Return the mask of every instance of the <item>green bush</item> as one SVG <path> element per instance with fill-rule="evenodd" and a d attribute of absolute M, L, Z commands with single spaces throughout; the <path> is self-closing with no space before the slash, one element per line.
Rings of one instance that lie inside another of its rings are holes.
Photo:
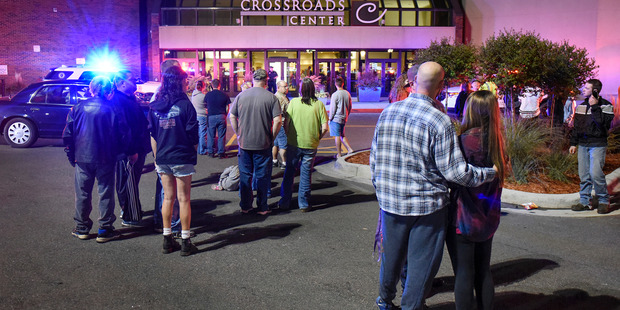
<path fill-rule="evenodd" d="M 512 174 L 508 178 L 520 184 L 527 183 L 528 174 L 532 171 L 535 171 L 544 166 L 544 159 L 538 154 L 540 149 L 544 149 L 548 141 L 549 131 L 536 120 L 522 120 L 514 121 L 510 119 L 505 119 L 504 123 L 505 127 L 505 134 L 506 154 L 510 160 L 512 170 Z"/>
<path fill-rule="evenodd" d="M 567 177 L 567 173 L 575 173 L 577 169 L 577 158 L 576 154 L 569 154 L 566 152 L 552 152 L 545 157 L 546 169 L 545 173 L 552 179 L 557 180 L 563 182 L 569 182 L 569 179 Z"/>

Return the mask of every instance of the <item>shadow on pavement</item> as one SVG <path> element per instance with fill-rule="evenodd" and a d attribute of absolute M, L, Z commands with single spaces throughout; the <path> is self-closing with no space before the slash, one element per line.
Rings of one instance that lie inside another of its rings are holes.
<path fill-rule="evenodd" d="M 203 186 L 211 184 L 218 184 L 220 175 L 222 173 L 211 173 L 209 176 L 201 179 L 193 180 L 192 181 L 191 187 L 194 188 Z"/>
<path fill-rule="evenodd" d="M 325 209 L 336 206 L 353 204 L 371 201 L 376 200 L 376 194 L 357 194 L 350 190 L 343 190 L 329 195 L 323 195 L 319 194 L 311 196 L 312 206 L 314 210 Z"/>
<path fill-rule="evenodd" d="M 595 296 L 591 296 L 586 292 L 580 289 L 567 289 L 556 291 L 550 295 L 525 293 L 526 292 L 504 292 L 496 294 L 494 300 L 494 305 L 495 309 L 515 310 L 535 310 L 539 309 L 550 310 L 570 310 L 585 309 L 608 310 L 614 310 L 620 308 L 620 300 L 614 297 L 605 295 Z M 443 310 L 454 309 L 454 303 L 446 303 L 437 306 L 429 307 L 429 309 L 438 310 Z"/>
<path fill-rule="evenodd" d="M 248 214 L 243 214 L 238 211 L 231 214 L 226 214 L 218 216 L 214 216 L 209 214 L 205 214 L 201 218 L 192 219 L 192 223 L 193 231 L 197 234 L 208 232 L 209 233 L 218 233 L 221 231 L 240 226 L 262 222 L 268 217 L 258 215 L 254 213 Z"/>
<path fill-rule="evenodd" d="M 591 296 L 585 291 L 573 288 L 556 291 L 550 295 L 525 293 L 525 292 L 504 292 L 495 294 L 494 305 L 494 309 L 519 310 L 533 310 L 542 309 L 546 310 L 585 309 L 610 310 L 620 308 L 620 299 L 607 295 Z M 542 270 L 549 269 L 553 269 L 559 266 L 556 262 L 546 259 L 533 259 L 527 258 L 523 259 L 514 260 L 492 265 L 491 270 L 493 277 L 495 286 L 505 285 L 522 280 Z M 429 297 L 439 293 L 450 292 L 454 291 L 454 276 L 436 278 Z M 455 306 L 453 302 L 434 306 L 429 308 L 435 310 L 443 310 L 454 309 Z"/>
<path fill-rule="evenodd" d="M 522 280 L 542 270 L 548 270 L 553 269 L 559 266 L 556 262 L 546 259 L 538 259 L 524 258 L 495 264 L 491 266 L 491 272 L 493 276 L 493 281 L 495 286 L 506 285 Z M 454 285 L 455 281 L 454 276 L 449 276 L 447 277 L 441 277 L 436 279 L 428 297 L 432 296 L 439 293 L 450 292 L 454 292 Z"/>
<path fill-rule="evenodd" d="M 277 239 L 285 237 L 289 235 L 293 229 L 301 226 L 301 224 L 295 223 L 290 223 L 286 224 L 277 224 L 260 227 L 251 227 L 234 229 L 212 237 L 204 241 L 194 242 L 195 246 L 199 247 L 199 252 L 204 252 L 219 249 L 229 245 L 247 243 L 267 238 L 272 239 Z M 201 245 L 213 244 L 204 248 L 200 248 Z"/>

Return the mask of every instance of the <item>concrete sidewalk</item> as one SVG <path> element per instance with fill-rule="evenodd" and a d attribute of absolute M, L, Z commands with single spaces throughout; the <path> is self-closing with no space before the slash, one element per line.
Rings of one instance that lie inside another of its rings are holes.
<path fill-rule="evenodd" d="M 612 208 L 613 211 L 606 214 L 598 214 L 596 210 L 577 212 L 570 210 L 570 206 L 579 202 L 579 193 L 563 194 L 541 194 L 525 192 L 507 189 L 503 189 L 502 194 L 502 201 L 504 205 L 503 211 L 511 213 L 515 213 L 544 216 L 565 217 L 596 217 L 614 215 L 620 215 L 620 211 L 616 203 Z M 331 177 L 340 179 L 352 185 L 357 186 L 364 190 L 374 192 L 374 188 L 371 181 L 370 167 L 366 165 L 354 164 L 346 162 L 346 158 L 353 155 L 347 155 L 336 160 L 315 166 L 316 171 L 321 174 Z M 616 196 L 620 195 L 620 167 L 607 176 L 607 182 L 611 189 L 610 193 L 616 193 Z M 539 209 L 526 210 L 521 204 L 532 202 L 539 206 Z M 506 209 L 505 205 L 512 206 Z"/>

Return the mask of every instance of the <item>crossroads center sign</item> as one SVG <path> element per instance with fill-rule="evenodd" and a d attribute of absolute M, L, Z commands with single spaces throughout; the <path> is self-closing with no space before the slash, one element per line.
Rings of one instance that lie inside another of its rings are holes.
<path fill-rule="evenodd" d="M 345 0 L 325 0 L 324 5 L 321 1 L 311 0 L 241 0 L 241 25 L 243 25 L 243 16 L 286 16 L 288 26 L 345 26 Z M 381 14 L 378 10 L 378 1 L 352 1 L 351 16 L 351 25 L 377 25 L 379 21 L 383 18 L 387 10 L 384 10 Z"/>

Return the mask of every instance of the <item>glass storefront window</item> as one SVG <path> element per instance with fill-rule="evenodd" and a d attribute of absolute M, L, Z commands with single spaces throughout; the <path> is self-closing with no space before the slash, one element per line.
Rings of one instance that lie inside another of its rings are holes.
<path fill-rule="evenodd" d="M 305 52 L 300 52 L 300 78 L 303 78 L 309 76 L 314 75 L 313 60 L 313 52 L 309 52 L 307 51 Z"/>
<path fill-rule="evenodd" d="M 383 0 L 383 1 L 385 8 L 398 8 L 398 1 L 396 0 Z"/>
<path fill-rule="evenodd" d="M 400 0 L 401 9 L 402 8 L 415 8 L 414 0 Z"/>
<path fill-rule="evenodd" d="M 418 12 L 419 16 L 418 26 L 431 26 L 432 24 L 432 12 L 428 11 L 420 11 L 422 12 Z"/>
<path fill-rule="evenodd" d="M 387 26 L 399 26 L 399 12 L 397 11 L 387 11 L 384 17 L 384 25 Z"/>
<path fill-rule="evenodd" d="M 268 51 L 268 58 L 274 57 L 283 58 L 293 59 L 297 59 L 297 52 L 295 51 Z"/>
<path fill-rule="evenodd" d="M 197 1 L 195 0 L 184 0 L 181 2 L 181 6 L 184 7 L 195 7 L 197 3 Z"/>
<path fill-rule="evenodd" d="M 415 0 L 417 4 L 418 8 L 432 8 L 431 1 L 429 0 Z"/>
<path fill-rule="evenodd" d="M 218 10 L 216 11 L 215 12 L 215 24 L 218 25 L 231 25 L 231 12 L 226 10 Z"/>
<path fill-rule="evenodd" d="M 401 25 L 404 26 L 416 26 L 416 12 L 414 11 L 402 11 L 401 14 Z"/>
<path fill-rule="evenodd" d="M 332 59 L 349 58 L 348 52 L 346 51 L 318 51 L 317 54 L 317 58 L 320 59 Z"/>
<path fill-rule="evenodd" d="M 196 23 L 196 11 L 194 10 L 181 10 L 180 13 L 180 23 L 183 25 L 195 25 Z"/>
<path fill-rule="evenodd" d="M 213 23 L 213 11 L 211 10 L 199 10 L 197 11 L 198 17 L 198 25 L 212 25 Z"/>
<path fill-rule="evenodd" d="M 267 21 L 266 24 L 266 25 L 271 26 L 282 26 L 283 24 L 283 20 L 282 16 L 266 16 Z"/>
<path fill-rule="evenodd" d="M 243 16 L 244 20 L 243 24 L 246 25 L 265 25 L 265 17 L 263 16 Z"/>
<path fill-rule="evenodd" d="M 198 2 L 198 6 L 201 7 L 213 7 L 214 1 L 215 0 L 199 0 Z"/>
<path fill-rule="evenodd" d="M 178 23 L 178 11 L 176 10 L 162 10 L 161 14 L 162 22 L 163 25 L 177 25 Z"/>
<path fill-rule="evenodd" d="M 252 52 L 251 53 L 251 66 L 255 69 L 263 68 L 264 70 L 264 64 L 265 52 L 258 52 L 254 51 Z"/>
<path fill-rule="evenodd" d="M 215 6 L 217 7 L 230 8 L 232 3 L 232 1 L 230 0 L 216 0 L 215 2 Z"/>

